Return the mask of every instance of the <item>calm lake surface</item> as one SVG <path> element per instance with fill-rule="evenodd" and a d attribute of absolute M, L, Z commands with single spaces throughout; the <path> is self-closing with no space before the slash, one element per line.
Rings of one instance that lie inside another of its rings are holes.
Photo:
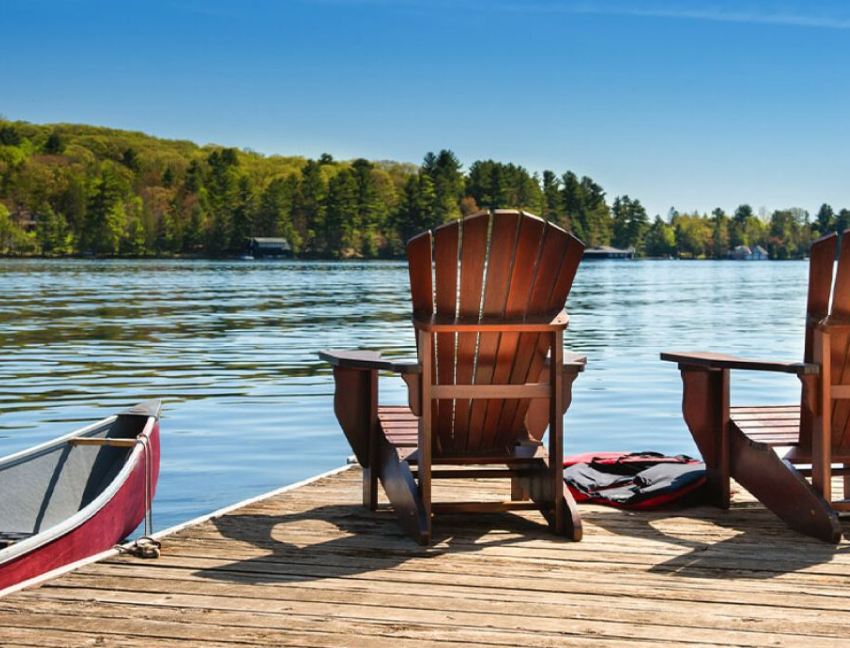
<path fill-rule="evenodd" d="M 405 263 L 0 260 L 0 456 L 54 437 L 151 396 L 163 398 L 161 481 L 155 504 L 155 523 L 161 528 L 343 464 L 350 451 L 332 413 L 333 377 L 315 355 L 321 348 L 370 348 L 401 357 L 414 357 Z M 569 349 L 588 355 L 588 369 L 575 383 L 573 403 L 565 419 L 566 453 L 620 449 L 696 453 L 680 414 L 681 383 L 675 365 L 658 361 L 661 349 L 706 349 L 793 360 L 801 359 L 807 267 L 805 262 L 598 261 L 582 263 L 567 305 L 572 320 L 566 338 Z M 732 403 L 796 401 L 800 386 L 793 376 L 734 372 Z M 382 401 L 403 403 L 407 395 L 399 379 L 381 378 Z"/>

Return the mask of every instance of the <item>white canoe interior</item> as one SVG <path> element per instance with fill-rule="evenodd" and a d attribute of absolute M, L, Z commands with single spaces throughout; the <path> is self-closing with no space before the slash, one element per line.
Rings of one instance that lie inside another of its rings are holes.
<path fill-rule="evenodd" d="M 65 533 L 95 513 L 107 502 L 130 472 L 128 461 L 133 454 L 140 455 L 143 449 L 134 441 L 158 416 L 159 402 L 136 407 L 120 415 L 110 417 L 60 438 L 23 451 L 0 460 L 0 565 L 22 553 L 23 545 L 29 550 Z M 113 440 L 124 440 L 122 445 L 105 445 Z M 38 543 L 36 536 L 44 536 Z"/>

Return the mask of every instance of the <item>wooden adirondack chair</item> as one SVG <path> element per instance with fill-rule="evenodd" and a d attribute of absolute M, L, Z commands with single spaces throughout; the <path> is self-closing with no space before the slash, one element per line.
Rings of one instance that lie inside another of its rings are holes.
<path fill-rule="evenodd" d="M 684 385 L 683 416 L 707 465 L 709 488 L 714 502 L 725 509 L 730 503 L 730 477 L 738 482 L 789 525 L 802 533 L 833 543 L 840 542 L 842 531 L 836 512 L 850 509 L 850 406 L 850 229 L 842 237 L 840 255 L 832 288 L 837 235 L 833 233 L 818 240 L 811 246 L 804 361 L 795 363 L 756 361 L 708 353 L 661 353 L 661 359 L 679 363 Z M 749 407 L 729 407 L 730 369 L 786 372 L 798 375 L 802 383 L 801 405 Z M 843 500 L 833 501 L 831 475 L 843 473 Z"/>
<path fill-rule="evenodd" d="M 530 214 L 507 210 L 484 211 L 411 238 L 407 246 L 418 363 L 398 363 L 366 351 L 325 351 L 319 354 L 335 368 L 335 413 L 363 470 L 363 504 L 374 510 L 377 505 L 377 484 L 380 480 L 403 528 L 422 545 L 430 543 L 432 513 L 540 509 L 555 533 L 579 540 L 582 526 L 575 504 L 563 482 L 563 417 L 571 399 L 571 386 L 585 359 L 575 356 L 564 361 L 563 332 L 569 321 L 563 309 L 585 246 L 569 233 Z M 482 476 L 511 478 L 511 501 L 482 503 L 431 503 L 432 479 Z M 407 384 L 409 407 L 378 407 L 378 371 L 398 372 Z M 548 454 L 541 441 L 548 425 Z M 455 469 L 431 469 L 454 464 Z"/>

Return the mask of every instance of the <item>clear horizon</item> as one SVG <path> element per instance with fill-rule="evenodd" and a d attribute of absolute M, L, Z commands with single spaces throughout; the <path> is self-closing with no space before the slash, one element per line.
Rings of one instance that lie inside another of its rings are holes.
<path fill-rule="evenodd" d="M 682 211 L 732 210 L 745 201 L 758 210 L 799 206 L 813 213 L 823 201 L 837 209 L 850 206 L 847 107 L 850 103 L 850 6 L 837 2 L 752 2 L 624 1 L 450 2 L 360 0 L 248 1 L 236 8 L 222 2 L 165 1 L 120 3 L 36 0 L 4 3 L 4 38 L 0 44 L 0 68 L 4 76 L 0 115 L 36 123 L 71 122 L 142 131 L 160 137 L 248 148 L 267 154 L 387 159 L 418 164 L 429 149 L 452 148 L 464 164 L 489 158 L 522 165 L 531 171 L 568 170 L 595 178 L 612 197 L 627 194 L 642 201 L 651 215 L 665 215 L 672 205 Z"/>

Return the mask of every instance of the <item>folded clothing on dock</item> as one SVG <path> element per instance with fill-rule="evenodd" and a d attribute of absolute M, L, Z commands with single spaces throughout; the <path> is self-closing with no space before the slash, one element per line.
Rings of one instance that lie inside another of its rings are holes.
<path fill-rule="evenodd" d="M 572 456 L 565 459 L 564 480 L 577 502 L 595 503 L 630 509 L 652 509 L 678 502 L 687 495 L 696 491 L 705 483 L 705 464 L 685 455 L 669 456 L 654 452 L 625 453 L 621 452 L 598 452 Z"/>

